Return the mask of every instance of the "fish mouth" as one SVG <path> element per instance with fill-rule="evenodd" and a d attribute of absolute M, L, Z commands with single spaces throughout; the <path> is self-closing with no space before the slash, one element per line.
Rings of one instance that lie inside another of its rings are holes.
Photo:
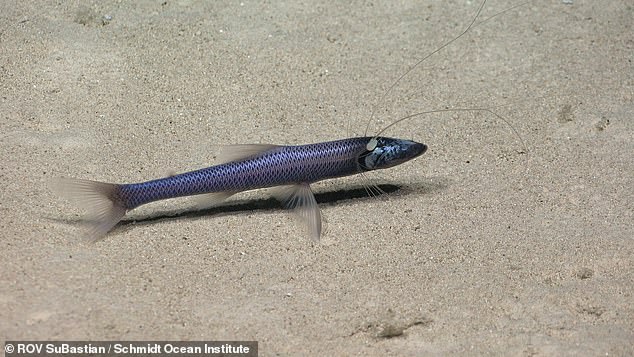
<path fill-rule="evenodd" d="M 395 166 L 411 160 L 425 153 L 428 147 L 424 144 L 412 141 L 402 141 L 402 149 L 400 153 L 395 157 L 391 158 L 390 162 L 389 167 Z"/>
<path fill-rule="evenodd" d="M 427 151 L 428 147 L 428 146 L 422 143 L 420 143 L 412 141 L 407 141 L 408 146 L 405 150 L 403 157 L 404 159 L 409 160 L 419 156 L 423 154 Z"/>
<path fill-rule="evenodd" d="M 423 154 L 427 151 L 428 147 L 427 145 L 421 143 L 413 142 L 412 148 L 410 149 L 414 152 L 414 156 L 412 157 L 416 157 L 419 156 Z"/>

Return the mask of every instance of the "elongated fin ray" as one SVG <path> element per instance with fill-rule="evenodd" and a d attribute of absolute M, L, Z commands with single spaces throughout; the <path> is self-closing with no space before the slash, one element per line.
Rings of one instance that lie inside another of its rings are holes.
<path fill-rule="evenodd" d="M 374 138 L 378 137 L 384 132 L 390 128 L 406 120 L 425 115 L 430 114 L 449 112 L 485 112 L 490 114 L 494 116 L 505 123 L 509 127 L 513 133 L 517 138 L 523 147 L 523 151 L 519 153 L 527 153 L 529 149 L 522 137 L 509 120 L 498 114 L 492 110 L 488 108 L 449 108 L 443 109 L 430 110 L 416 113 L 408 115 L 404 117 L 393 122 L 387 126 L 380 130 Z"/>
<path fill-rule="evenodd" d="M 322 229 L 322 223 L 321 214 L 314 195 L 308 183 L 295 185 L 279 186 L 272 189 L 272 194 L 283 202 L 286 208 L 293 209 L 298 216 L 305 225 L 311 238 L 315 241 L 319 241 Z"/>
<path fill-rule="evenodd" d="M 86 211 L 86 222 L 88 226 L 87 237 L 90 241 L 95 241 L 101 238 L 117 224 L 122 219 L 126 212 L 125 204 L 121 199 L 119 195 L 119 185 L 80 179 L 64 178 L 57 178 L 50 184 L 53 191 L 73 202 Z"/>
<path fill-rule="evenodd" d="M 374 118 L 378 108 L 384 101 L 388 95 L 396 86 L 404 78 L 411 72 L 429 58 L 446 48 L 464 36 L 474 28 L 483 24 L 500 15 L 530 3 L 530 1 L 526 1 L 516 4 L 504 9 L 485 19 L 477 23 L 476 22 L 480 16 L 487 0 L 483 0 L 476 10 L 476 14 L 465 29 L 457 36 L 444 43 L 433 51 L 429 53 L 415 63 L 393 81 L 386 91 L 385 91 L 380 95 L 378 100 L 372 107 L 370 116 L 365 129 L 364 136 L 367 136 L 371 124 Z M 385 128 L 379 131 L 384 132 Z"/>
<path fill-rule="evenodd" d="M 239 144 L 237 145 L 224 145 L 221 149 L 217 156 L 218 163 L 225 163 L 244 159 L 255 156 L 259 154 L 273 149 L 279 147 L 278 145 L 266 144 Z"/>

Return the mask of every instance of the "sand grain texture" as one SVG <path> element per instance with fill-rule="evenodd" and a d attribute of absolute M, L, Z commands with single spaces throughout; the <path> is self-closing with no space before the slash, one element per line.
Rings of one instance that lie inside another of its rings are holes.
<path fill-rule="evenodd" d="M 422 118 L 393 128 L 386 134 L 425 142 L 430 151 L 413 162 L 370 176 L 374 183 L 398 186 L 385 198 L 356 197 L 363 180 L 350 178 L 315 185 L 328 228 L 321 244 L 311 244 L 291 217 L 263 192 L 239 196 L 219 209 L 194 212 L 188 199 L 160 202 L 133 212 L 129 220 L 96 245 L 77 239 L 79 210 L 50 193 L 45 185 L 52 177 L 67 176 L 113 182 L 139 181 L 213 164 L 218 145 L 248 143 L 296 144 L 329 140 L 362 133 L 372 105 L 398 75 L 435 47 L 459 33 L 477 8 L 474 2 L 305 3 L 164 1 L 25 2 L 0 4 L 0 232 L 0 333 L 4 339 L 114 339 L 259 340 L 261 356 L 286 355 L 634 355 L 634 253 L 633 210 L 634 134 L 633 7 L 628 1 L 535 2 L 491 20 L 414 71 L 380 104 L 372 131 L 411 112 L 447 107 L 494 107 L 511 122 L 529 147 L 528 155 L 506 124 L 485 113 L 453 113 Z M 504 1 L 490 0 L 483 19 L 508 6 Z"/>

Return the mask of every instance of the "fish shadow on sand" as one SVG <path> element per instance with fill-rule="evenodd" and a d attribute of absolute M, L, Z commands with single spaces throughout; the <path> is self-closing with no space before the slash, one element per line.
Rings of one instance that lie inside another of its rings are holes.
<path fill-rule="evenodd" d="M 125 231 L 139 225 L 151 225 L 165 220 L 188 219 L 197 219 L 222 216 L 232 214 L 250 214 L 256 211 L 263 213 L 272 213 L 283 209 L 283 205 L 279 200 L 272 198 L 241 199 L 234 200 L 215 206 L 203 209 L 190 206 L 182 208 L 165 210 L 157 209 L 150 213 L 132 214 L 120 221 L 111 232 L 117 232 Z M 378 184 L 371 188 L 364 186 L 349 186 L 338 189 L 327 191 L 316 190 L 315 197 L 318 204 L 323 207 L 334 204 L 350 204 L 356 200 L 370 201 L 380 199 L 406 199 L 412 195 L 429 194 L 444 190 L 451 184 L 451 180 L 443 177 L 435 177 L 413 183 L 400 183 Z M 51 220 L 60 223 L 81 225 L 87 223 L 84 219 L 76 217 L 72 218 L 52 217 L 46 217 Z"/>
<path fill-rule="evenodd" d="M 117 231 L 131 225 L 141 225 L 152 224 L 158 221 L 177 219 L 196 219 L 204 217 L 221 216 L 229 214 L 252 213 L 256 211 L 273 212 L 283 209 L 283 205 L 279 200 L 272 198 L 265 198 L 229 201 L 220 205 L 202 209 L 192 207 L 176 210 L 164 210 L 141 216 L 132 217 L 123 219 L 113 231 Z M 432 181 L 420 182 L 413 184 L 380 184 L 372 188 L 362 186 L 348 187 L 330 191 L 318 191 L 314 193 L 318 205 L 326 205 L 361 199 L 362 200 L 388 199 L 405 197 L 415 193 L 420 194 L 428 194 L 445 189 L 451 183 L 445 178 L 436 178 Z"/>

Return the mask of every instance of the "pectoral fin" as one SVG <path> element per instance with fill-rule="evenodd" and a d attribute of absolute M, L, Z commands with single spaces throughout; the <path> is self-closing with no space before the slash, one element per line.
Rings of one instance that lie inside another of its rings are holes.
<path fill-rule="evenodd" d="M 292 208 L 306 226 L 311 239 L 315 241 L 319 241 L 322 229 L 321 214 L 314 195 L 311 190 L 309 184 L 297 184 L 299 185 L 280 186 L 273 189 L 273 194 L 284 203 L 286 208 Z"/>

